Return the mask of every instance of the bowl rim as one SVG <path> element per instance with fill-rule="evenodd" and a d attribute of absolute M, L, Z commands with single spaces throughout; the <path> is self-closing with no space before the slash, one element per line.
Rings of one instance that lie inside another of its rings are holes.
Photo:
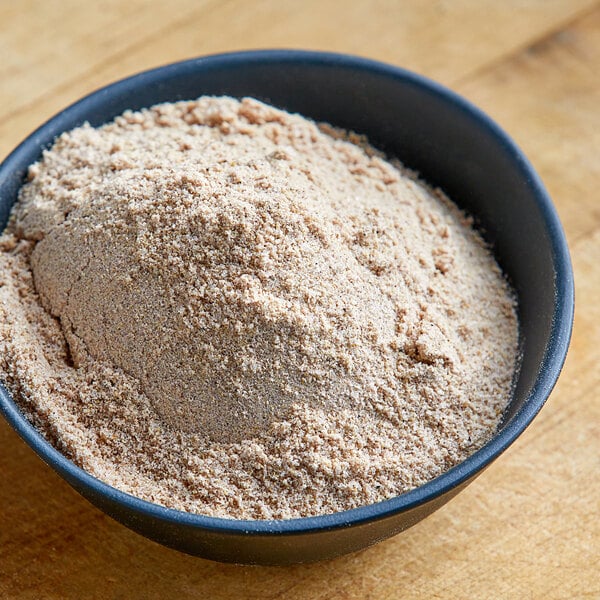
<path fill-rule="evenodd" d="M 0 166 L 0 184 L 22 167 L 23 158 L 35 148 L 41 153 L 50 134 L 53 138 L 66 130 L 60 127 L 75 112 L 86 113 L 103 104 L 112 96 L 144 86 L 157 85 L 170 77 L 205 68 L 217 69 L 244 63 L 298 64 L 341 67 L 358 72 L 375 72 L 385 77 L 403 81 L 427 93 L 440 97 L 462 111 L 501 146 L 532 190 L 550 240 L 555 277 L 555 292 L 551 332 L 534 386 L 523 405 L 491 440 L 464 461 L 430 481 L 404 494 L 373 504 L 325 515 L 279 520 L 247 520 L 207 516 L 164 507 L 119 490 L 96 478 L 75 464 L 47 442 L 19 409 L 4 386 L 0 383 L 0 411 L 18 434 L 41 458 L 69 482 L 75 481 L 95 496 L 103 496 L 141 515 L 174 525 L 182 525 L 223 534 L 259 536 L 303 534 L 344 528 L 381 520 L 430 502 L 458 487 L 479 473 L 513 443 L 539 412 L 555 385 L 565 360 L 572 330 L 574 307 L 574 287 L 572 267 L 565 235 L 553 204 L 539 177 L 519 147 L 491 118 L 473 104 L 441 84 L 406 69 L 371 59 L 348 54 L 307 50 L 271 49 L 213 54 L 160 66 L 119 80 L 93 92 L 59 112 L 34 131 L 9 154 Z"/>

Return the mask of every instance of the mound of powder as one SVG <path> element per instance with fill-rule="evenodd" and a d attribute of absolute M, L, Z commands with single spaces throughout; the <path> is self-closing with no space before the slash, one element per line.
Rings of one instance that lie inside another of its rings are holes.
<path fill-rule="evenodd" d="M 0 331 L 3 378 L 27 415 L 55 446 L 92 474 L 129 493 L 173 508 L 235 518 L 289 518 L 343 510 L 391 497 L 429 480 L 467 457 L 493 434 L 510 395 L 517 354 L 517 325 L 513 297 L 495 262 L 468 219 L 439 192 L 430 189 L 396 163 L 389 163 L 362 139 L 249 99 L 203 97 L 196 101 L 160 105 L 138 112 L 127 112 L 98 130 L 86 125 L 61 136 L 38 164 L 32 166 L 1 242 Z"/>

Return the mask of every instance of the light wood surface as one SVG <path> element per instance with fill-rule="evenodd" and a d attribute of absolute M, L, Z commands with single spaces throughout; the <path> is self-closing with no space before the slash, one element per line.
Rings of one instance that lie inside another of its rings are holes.
<path fill-rule="evenodd" d="M 34 455 L 3 420 L 0 424 L 0 598 L 268 598 L 600 598 L 600 367 L 600 24 L 600 2 L 579 0 L 469 0 L 344 2 L 340 0 L 223 0 L 118 1 L 0 0 L 0 157 L 4 157 L 30 131 L 61 108 L 94 89 L 133 72 L 196 55 L 243 48 L 296 47 L 351 52 L 397 64 L 434 78 L 472 99 L 502 125 L 524 149 L 547 184 L 566 229 L 575 269 L 577 310 L 572 345 L 564 372 L 546 407 L 525 434 L 471 486 L 438 512 L 403 534 L 360 553 L 324 563 L 283 568 L 236 567 L 202 560 L 170 551 L 125 529 L 88 504 Z"/>

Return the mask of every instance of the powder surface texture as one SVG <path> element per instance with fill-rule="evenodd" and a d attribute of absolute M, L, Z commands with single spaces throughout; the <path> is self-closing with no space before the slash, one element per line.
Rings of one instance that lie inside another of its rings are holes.
<path fill-rule="evenodd" d="M 207 97 L 124 114 L 98 130 L 86 125 L 62 135 L 30 170 L 6 231 L 0 239 L 0 348 L 2 377 L 26 415 L 56 447 L 89 472 L 119 489 L 165 506 L 221 517 L 260 519 L 308 516 L 348 509 L 392 497 L 432 479 L 481 447 L 494 433 L 510 395 L 517 354 L 517 325 L 513 297 L 495 261 L 468 219 L 438 191 L 431 190 L 398 163 L 390 162 L 359 138 L 247 98 Z"/>

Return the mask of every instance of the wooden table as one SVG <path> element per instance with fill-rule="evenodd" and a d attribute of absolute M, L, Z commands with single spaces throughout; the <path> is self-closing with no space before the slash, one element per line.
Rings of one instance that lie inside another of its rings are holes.
<path fill-rule="evenodd" d="M 125 529 L 88 504 L 36 457 L 2 420 L 0 424 L 0 593 L 3 598 L 419 598 L 600 598 L 600 408 L 597 389 L 600 383 L 600 111 L 600 2 L 587 0 L 437 0 L 353 2 L 336 1 L 228 0 L 117 1 L 0 0 L 0 157 L 4 156 L 31 130 L 55 112 L 93 89 L 139 70 L 206 53 L 255 47 L 299 47 L 356 53 L 401 65 L 439 80 L 474 101 L 500 123 L 524 149 L 547 184 L 566 229 L 575 267 L 577 306 L 573 343 L 562 378 L 541 414 L 518 442 L 471 486 L 436 514 L 399 536 L 360 553 L 321 564 L 279 568 L 238 567 L 201 560 L 170 551 Z"/>

